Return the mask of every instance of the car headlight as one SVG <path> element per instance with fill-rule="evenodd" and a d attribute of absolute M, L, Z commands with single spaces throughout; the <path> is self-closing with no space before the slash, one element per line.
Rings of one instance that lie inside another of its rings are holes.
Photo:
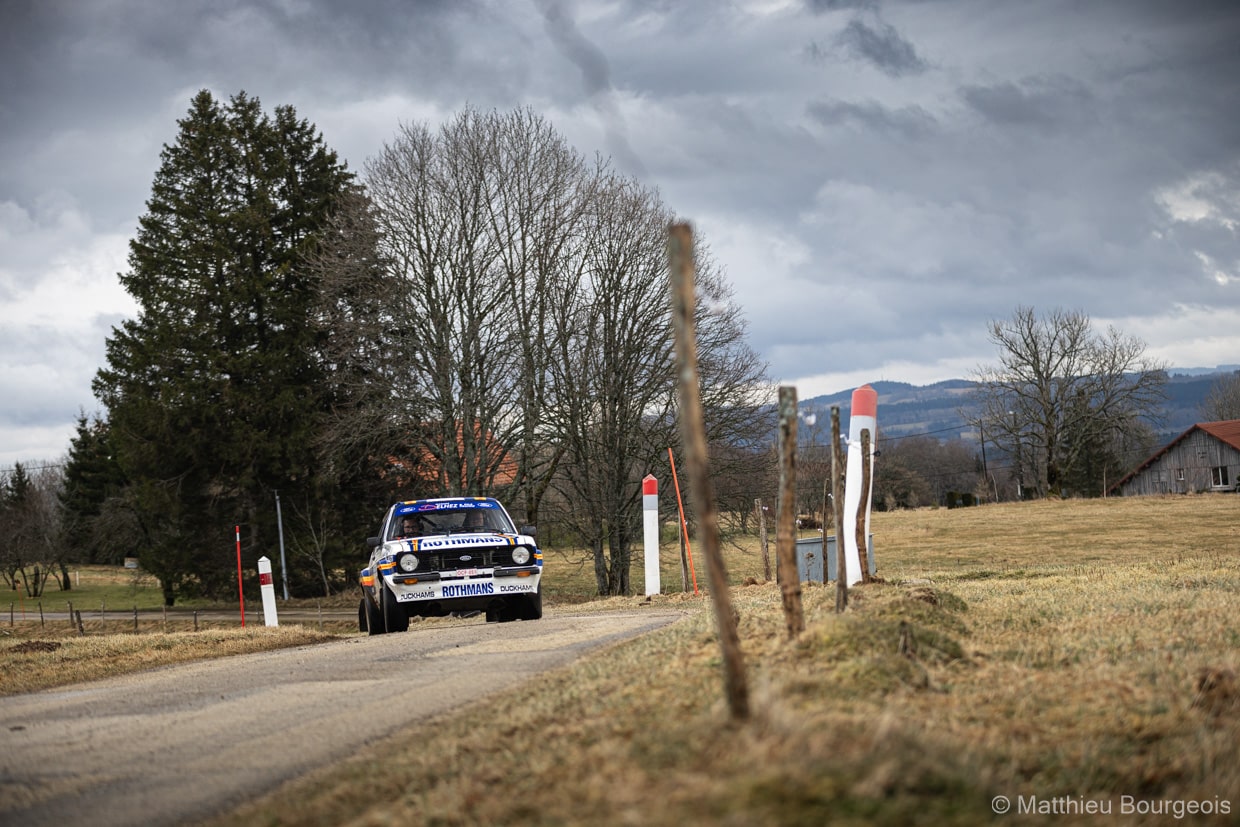
<path fill-rule="evenodd" d="M 518 546 L 513 549 L 512 556 L 514 564 L 519 565 L 525 565 L 530 559 L 530 553 L 529 549 L 523 546 Z"/>
<path fill-rule="evenodd" d="M 400 570 L 407 573 L 412 572 L 417 568 L 418 564 L 417 557 L 411 553 L 403 553 L 397 559 L 397 565 Z"/>

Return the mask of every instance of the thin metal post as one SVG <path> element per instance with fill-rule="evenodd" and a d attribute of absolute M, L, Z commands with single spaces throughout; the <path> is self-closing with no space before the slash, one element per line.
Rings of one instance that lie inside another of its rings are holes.
<path fill-rule="evenodd" d="M 275 493 L 280 557 L 283 591 L 283 597 L 287 602 L 289 595 L 287 568 L 285 558 L 285 550 L 281 506 L 278 490 Z"/>

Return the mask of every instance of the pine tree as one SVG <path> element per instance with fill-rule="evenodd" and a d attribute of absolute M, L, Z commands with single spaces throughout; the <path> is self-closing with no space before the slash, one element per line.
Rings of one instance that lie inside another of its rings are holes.
<path fill-rule="evenodd" d="M 83 413 L 78 416 L 75 436 L 71 438 L 69 454 L 64 473 L 64 484 L 59 496 L 64 519 L 64 535 L 69 561 L 97 564 L 120 564 L 125 554 L 125 548 L 111 540 L 117 539 L 110 529 L 100 525 L 100 518 L 107 503 L 123 491 L 125 479 L 113 453 L 108 422 L 97 416 L 89 418 Z M 62 578 L 62 588 L 67 589 L 72 585 Z"/>
<path fill-rule="evenodd" d="M 107 366 L 97 373 L 93 389 L 107 409 L 111 440 L 119 465 L 130 482 L 124 496 L 139 528 L 142 565 L 162 579 L 167 603 L 192 584 L 213 597 L 229 594 L 234 583 L 233 525 L 245 525 L 245 551 L 250 562 L 276 548 L 272 492 L 309 486 L 316 470 L 313 433 L 321 405 L 322 366 L 316 330 L 309 322 L 316 295 L 316 280 L 304 262 L 336 200 L 352 186 L 352 175 L 323 142 L 320 135 L 290 107 L 278 107 L 273 119 L 264 114 L 257 98 L 241 93 L 223 105 L 205 90 L 195 96 L 174 143 L 165 146 L 121 283 L 139 304 L 139 315 L 116 328 L 107 343 Z"/>

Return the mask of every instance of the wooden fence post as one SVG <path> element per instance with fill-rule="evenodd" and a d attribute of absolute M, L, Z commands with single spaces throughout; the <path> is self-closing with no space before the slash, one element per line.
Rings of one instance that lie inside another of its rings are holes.
<path fill-rule="evenodd" d="M 707 461 L 707 448 L 697 365 L 696 335 L 693 322 L 696 305 L 694 284 L 695 272 L 692 232 L 688 224 L 678 223 L 669 227 L 669 247 L 672 317 L 680 407 L 680 426 L 690 487 L 699 518 L 708 570 L 711 594 L 725 667 L 725 690 L 732 719 L 741 720 L 749 718 L 749 699 L 743 660 L 719 538 L 718 518 Z"/>
<path fill-rule="evenodd" d="M 868 539 L 866 529 L 866 517 L 869 512 L 869 504 L 871 477 L 871 462 L 870 453 L 871 437 L 869 428 L 863 428 L 860 435 L 861 441 L 862 471 L 860 491 L 860 501 L 856 517 L 855 536 L 858 550 L 862 584 L 872 582 L 869 570 Z"/>
<path fill-rule="evenodd" d="M 845 465 L 841 443 L 840 410 L 838 406 L 831 406 L 832 441 L 831 485 L 834 504 L 836 548 L 836 567 L 837 581 L 835 611 L 839 614 L 846 609 L 848 595 L 847 576 L 844 558 L 844 512 L 843 493 L 844 483 L 843 476 Z"/>
<path fill-rule="evenodd" d="M 777 576 L 780 585 L 787 631 L 789 638 L 793 638 L 805 629 L 802 602 L 802 595 L 796 557 L 796 509 L 795 498 L 797 434 L 797 400 L 795 387 L 781 385 L 779 389 L 778 406 L 780 468 L 780 491 L 777 506 L 776 544 Z"/>

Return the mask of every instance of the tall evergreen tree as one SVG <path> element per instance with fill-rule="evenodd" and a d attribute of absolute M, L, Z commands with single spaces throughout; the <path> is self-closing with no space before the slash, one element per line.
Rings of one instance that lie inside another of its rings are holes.
<path fill-rule="evenodd" d="M 164 147 L 147 208 L 129 250 L 129 271 L 119 277 L 139 306 L 138 317 L 124 322 L 107 341 L 107 366 L 97 373 L 93 390 L 106 407 L 117 460 L 131 484 L 125 496 L 141 529 L 143 565 L 164 581 L 166 602 L 194 584 L 210 596 L 230 593 L 234 568 L 233 525 L 244 525 L 245 552 L 250 561 L 275 549 L 274 490 L 297 491 L 310 485 L 315 473 L 314 428 L 321 409 L 319 339 L 310 317 L 316 298 L 316 280 L 305 262 L 336 200 L 352 186 L 352 176 L 309 123 L 298 119 L 291 107 L 277 107 L 274 118 L 264 115 L 258 100 L 241 92 L 224 105 L 205 90 L 195 96 L 174 143 Z"/>
<path fill-rule="evenodd" d="M 124 475 L 112 451 L 109 426 L 106 421 L 97 416 L 89 418 L 83 412 L 78 418 L 75 437 L 71 438 L 69 455 L 64 472 L 64 485 L 58 496 L 62 510 L 67 562 L 82 562 L 98 564 L 120 564 L 125 554 L 126 548 L 109 542 L 113 533 L 99 528 L 99 519 L 108 500 L 120 494 L 125 482 Z M 62 582 L 62 588 L 70 588 L 69 582 Z"/>

